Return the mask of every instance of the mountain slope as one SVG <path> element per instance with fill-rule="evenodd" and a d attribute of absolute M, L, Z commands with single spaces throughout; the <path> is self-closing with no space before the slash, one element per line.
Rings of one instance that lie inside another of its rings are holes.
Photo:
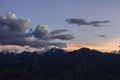
<path fill-rule="evenodd" d="M 119 54 L 109 53 L 111 54 L 105 53 L 103 53 L 95 50 L 91 50 L 87 48 L 82 48 L 82 49 L 70 52 L 66 52 L 63 50 L 61 50 L 53 49 L 49 51 L 42 54 L 38 54 L 34 52 L 32 53 L 28 52 L 24 52 L 20 54 L 16 54 L 16 55 L 11 53 L 5 54 L 0 53 L 0 80 L 120 80 L 120 56 Z"/>

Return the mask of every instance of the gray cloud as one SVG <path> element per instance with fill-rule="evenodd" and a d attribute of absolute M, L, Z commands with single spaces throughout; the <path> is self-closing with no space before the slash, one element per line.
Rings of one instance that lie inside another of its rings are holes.
<path fill-rule="evenodd" d="M 90 25 L 98 27 L 96 26 L 108 26 L 106 25 L 102 25 L 100 24 L 111 22 L 108 20 L 104 20 L 106 21 L 93 21 L 89 22 Z"/>
<path fill-rule="evenodd" d="M 30 19 L 19 18 L 17 19 L 15 14 L 10 12 L 8 13 L 5 14 L 7 15 L 0 17 L 0 30 L 6 31 L 10 31 L 13 30 L 11 31 L 25 32 L 25 30 L 31 26 L 31 22 Z"/>
<path fill-rule="evenodd" d="M 29 46 L 37 48 L 44 48 L 48 46 L 53 46 L 62 47 L 66 47 L 66 44 L 65 43 L 53 42 L 47 42 L 49 41 L 35 39 L 31 37 L 27 38 L 20 38 L 8 39 L 0 40 L 0 41 L 2 44 L 3 45 L 16 45 L 25 46 Z"/>
<path fill-rule="evenodd" d="M 106 35 L 102 34 L 96 34 L 95 36 L 102 38 L 106 38 Z"/>
<path fill-rule="evenodd" d="M 44 40 L 51 40 L 55 39 L 66 40 L 70 40 L 74 38 L 75 37 L 71 34 L 62 34 L 61 36 L 61 33 L 66 32 L 69 30 L 61 29 L 54 30 L 50 32 L 50 31 L 47 25 L 41 24 L 43 25 L 38 25 L 36 28 L 33 32 L 33 34 L 36 38 Z"/>
<path fill-rule="evenodd" d="M 70 40 L 74 38 L 75 37 L 71 34 L 62 34 L 64 35 L 59 35 L 51 37 L 51 39 L 55 39 L 66 40 Z"/>
<path fill-rule="evenodd" d="M 30 27 L 31 23 L 30 19 L 18 18 L 15 17 L 17 16 L 13 13 L 9 12 L 8 14 L 7 12 L 5 16 L 0 16 L 0 39 L 12 38 L 13 36 L 13 38 L 16 37 L 22 37 L 29 36 L 27 35 L 29 34 L 25 33 L 26 29 L 28 29 Z"/>
<path fill-rule="evenodd" d="M 87 22 L 83 19 L 76 19 L 72 18 L 74 19 L 67 19 L 66 21 L 71 24 L 76 24 L 80 26 L 83 25 L 89 25 L 85 23 Z"/>
<path fill-rule="evenodd" d="M 35 36 L 36 37 L 40 39 L 44 39 L 49 37 L 50 35 L 51 37 L 50 31 L 47 25 L 41 24 L 43 25 L 38 25 L 34 31 L 33 33 Z"/>
<path fill-rule="evenodd" d="M 56 35 L 60 34 L 64 32 L 65 32 L 69 31 L 65 29 L 58 29 L 51 32 L 52 35 Z"/>
<path fill-rule="evenodd" d="M 79 19 L 73 18 L 72 19 L 68 19 L 65 21 L 71 24 L 76 24 L 80 26 L 85 25 L 86 26 L 90 25 L 96 27 L 97 27 L 108 26 L 104 24 L 110 22 L 109 20 L 99 21 L 93 21 L 87 22 L 87 21 L 83 19 Z"/>
<path fill-rule="evenodd" d="M 64 34 L 64 35 L 61 33 L 69 31 L 64 29 L 59 29 L 51 31 L 50 30 L 48 26 L 48 25 L 43 24 L 39 25 L 35 28 L 36 29 L 29 32 L 25 31 L 28 29 L 30 29 L 31 23 L 30 19 L 20 18 L 16 18 L 16 15 L 13 13 L 9 13 L 11 12 L 5 14 L 7 15 L 4 16 L 0 16 L 0 44 L 3 45 L 14 45 L 27 46 L 39 48 L 46 48 L 51 46 L 62 47 L 66 47 L 66 44 L 64 43 L 56 42 L 52 41 L 56 39 L 65 40 L 70 40 L 74 38 L 73 35 L 69 34 Z"/>

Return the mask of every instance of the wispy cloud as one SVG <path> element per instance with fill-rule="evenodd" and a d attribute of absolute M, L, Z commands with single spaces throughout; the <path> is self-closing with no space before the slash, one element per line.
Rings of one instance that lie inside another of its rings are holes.
<path fill-rule="evenodd" d="M 102 38 L 106 38 L 106 35 L 102 34 L 95 34 L 96 37 Z"/>
<path fill-rule="evenodd" d="M 77 24 L 79 26 L 83 26 L 81 25 L 85 26 L 89 26 L 88 25 L 96 27 L 108 26 L 109 25 L 104 25 L 109 22 L 111 22 L 109 20 L 97 21 L 90 21 L 88 22 L 84 19 L 70 18 L 72 19 L 68 19 L 65 21 L 71 24 Z"/>
<path fill-rule="evenodd" d="M 52 35 L 56 35 L 60 34 L 64 32 L 65 32 L 69 31 L 65 29 L 58 29 L 51 32 Z"/>

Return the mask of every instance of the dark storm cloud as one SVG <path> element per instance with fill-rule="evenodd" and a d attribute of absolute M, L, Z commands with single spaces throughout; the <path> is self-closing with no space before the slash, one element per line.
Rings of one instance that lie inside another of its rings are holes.
<path fill-rule="evenodd" d="M 48 26 L 44 24 L 38 25 L 35 29 L 30 32 L 26 32 L 27 29 L 30 29 L 31 23 L 30 19 L 20 18 L 16 18 L 16 15 L 13 13 L 9 13 L 11 12 L 7 13 L 6 14 L 5 16 L 1 16 L 0 19 L 0 44 L 3 45 L 14 45 L 27 46 L 25 45 L 38 48 L 44 48 L 52 46 L 61 47 L 66 47 L 66 44 L 64 43 L 62 43 L 51 41 L 55 39 L 66 40 L 70 40 L 74 38 L 73 35 L 69 34 L 66 34 L 62 35 L 60 34 L 69 30 L 62 29 L 54 30 L 55 31 L 50 31 L 49 27 Z"/>
<path fill-rule="evenodd" d="M 65 21 L 71 24 L 76 24 L 80 26 L 84 25 L 88 26 L 89 25 L 96 27 L 97 27 L 108 26 L 104 24 L 110 22 L 109 20 L 99 21 L 93 21 L 87 22 L 87 21 L 83 19 L 79 19 L 73 18 L 72 19 L 68 19 Z"/>
<path fill-rule="evenodd" d="M 102 34 L 96 34 L 95 36 L 102 38 L 106 38 L 106 35 Z"/>

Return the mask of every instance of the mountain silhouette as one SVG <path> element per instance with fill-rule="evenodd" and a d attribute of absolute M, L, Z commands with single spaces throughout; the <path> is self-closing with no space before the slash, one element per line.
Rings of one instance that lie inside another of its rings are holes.
<path fill-rule="evenodd" d="M 25 51 L 19 54 L 15 53 L 4 52 L 4 51 L 0 53 L 0 80 L 120 80 L 120 54 L 110 53 L 104 53 L 99 51 L 93 50 L 86 48 L 81 48 L 81 49 L 69 52 L 66 51 L 61 49 L 54 48 L 50 50 L 41 54 L 39 54 L 36 52 L 27 52 Z"/>

